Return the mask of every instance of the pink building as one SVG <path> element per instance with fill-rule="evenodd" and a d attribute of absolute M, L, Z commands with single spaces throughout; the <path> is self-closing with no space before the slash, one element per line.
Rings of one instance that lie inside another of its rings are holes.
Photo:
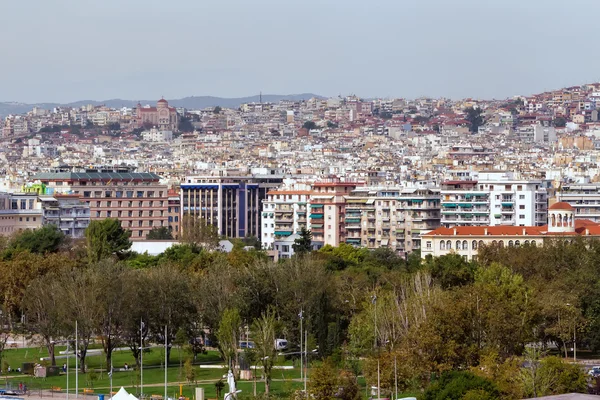
<path fill-rule="evenodd" d="M 179 117 L 175 108 L 169 106 L 167 100 L 162 99 L 157 102 L 156 107 L 142 107 L 139 102 L 136 108 L 132 120 L 133 129 L 140 128 L 146 126 L 148 128 L 155 127 L 160 130 L 176 131 L 178 127 Z"/>

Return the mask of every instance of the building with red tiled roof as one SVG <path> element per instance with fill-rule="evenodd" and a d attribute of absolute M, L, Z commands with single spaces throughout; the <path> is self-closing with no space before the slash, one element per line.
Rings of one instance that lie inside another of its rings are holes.
<path fill-rule="evenodd" d="M 169 106 L 167 100 L 162 99 L 157 102 L 156 107 L 143 107 L 139 102 L 135 109 L 134 115 L 132 119 L 132 124 L 135 129 L 144 127 L 149 128 L 155 127 L 159 130 L 164 131 L 176 131 L 179 123 L 179 116 L 175 108 Z"/>
<path fill-rule="evenodd" d="M 524 245 L 541 246 L 547 240 L 564 238 L 571 239 L 575 237 L 600 237 L 600 223 L 585 219 L 574 219 L 574 210 L 572 206 L 564 202 L 556 203 L 548 209 L 548 224 L 543 226 L 462 226 L 451 228 L 441 227 L 422 235 L 422 248 L 421 252 L 423 259 L 429 255 L 436 257 L 454 253 L 462 256 L 467 260 L 476 260 L 478 249 L 484 245 L 493 245 L 513 247 Z"/>

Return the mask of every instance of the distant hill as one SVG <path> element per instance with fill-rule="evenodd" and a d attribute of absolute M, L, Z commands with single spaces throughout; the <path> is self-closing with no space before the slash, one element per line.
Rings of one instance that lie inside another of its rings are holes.
<path fill-rule="evenodd" d="M 57 106 L 79 107 L 90 104 L 95 105 L 105 105 L 112 108 L 129 107 L 135 106 L 138 102 L 137 100 L 110 99 L 102 101 L 84 100 L 66 104 L 52 103 L 42 103 L 32 104 L 8 102 L 0 102 L 0 115 L 5 116 L 11 114 L 23 114 L 35 107 L 49 110 Z M 176 107 L 182 107 L 190 109 L 201 109 L 211 107 L 220 106 L 226 108 L 238 108 L 242 103 L 260 102 L 260 95 L 238 98 L 225 98 L 209 96 L 195 96 L 178 99 L 168 100 L 170 105 Z M 321 96 L 309 93 L 302 94 L 280 95 L 262 95 L 262 102 L 278 102 L 281 100 L 291 100 L 296 101 L 303 100 L 307 100 L 314 97 L 319 98 L 324 98 Z M 158 99 L 152 100 L 140 100 L 139 102 L 144 105 L 149 104 L 154 105 Z"/>

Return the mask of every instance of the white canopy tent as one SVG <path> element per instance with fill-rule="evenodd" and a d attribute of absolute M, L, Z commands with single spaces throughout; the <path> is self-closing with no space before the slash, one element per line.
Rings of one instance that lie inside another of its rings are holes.
<path fill-rule="evenodd" d="M 122 387 L 121 387 L 119 391 L 113 396 L 112 395 L 112 400 L 138 400 L 134 395 L 130 394 Z"/>

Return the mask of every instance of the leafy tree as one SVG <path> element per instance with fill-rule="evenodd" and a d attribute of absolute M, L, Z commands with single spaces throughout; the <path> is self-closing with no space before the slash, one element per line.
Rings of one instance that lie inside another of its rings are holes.
<path fill-rule="evenodd" d="M 217 333 L 217 337 L 220 351 L 228 366 L 229 366 L 236 375 L 238 341 L 241 325 L 241 318 L 238 309 L 226 309 L 222 316 Z"/>
<path fill-rule="evenodd" d="M 131 233 L 123 229 L 119 220 L 115 219 L 107 218 L 108 219 L 91 221 L 85 232 L 86 241 L 88 252 L 88 258 L 90 262 L 97 262 L 113 255 L 122 256 L 123 252 L 127 250 L 132 246 L 129 240 Z"/>
<path fill-rule="evenodd" d="M 449 254 L 442 256 L 427 260 L 426 267 L 430 272 L 435 281 L 441 285 L 441 287 L 446 289 L 454 287 L 467 285 L 473 282 L 475 277 L 475 272 L 478 266 L 473 262 L 465 261 L 459 254 Z"/>
<path fill-rule="evenodd" d="M 308 390 L 311 398 L 318 400 L 330 400 L 335 398 L 338 391 L 338 387 L 337 383 L 338 377 L 338 372 L 331 359 L 327 359 L 319 366 L 312 368 Z"/>
<path fill-rule="evenodd" d="M 327 121 L 327 127 L 330 128 L 338 128 L 339 124 L 331 121 Z"/>
<path fill-rule="evenodd" d="M 493 382 L 485 378 L 473 374 L 467 371 L 450 371 L 442 374 L 440 378 L 432 383 L 427 389 L 424 394 L 424 399 L 429 400 L 448 400 L 475 399 L 496 399 L 500 397 L 499 391 Z"/>
<path fill-rule="evenodd" d="M 482 115 L 483 111 L 481 108 L 468 107 L 464 110 L 466 114 L 465 119 L 469 122 L 470 126 L 470 131 L 474 133 L 478 132 L 480 126 L 484 124 L 484 120 Z"/>
<path fill-rule="evenodd" d="M 382 119 L 391 119 L 393 116 L 393 114 L 389 112 L 380 112 L 379 115 Z"/>
<path fill-rule="evenodd" d="M 146 237 L 146 240 L 173 240 L 173 237 L 170 230 L 167 227 L 164 226 L 160 227 L 155 227 L 149 232 L 148 233 Z"/>
<path fill-rule="evenodd" d="M 299 238 L 295 239 L 294 243 L 292 246 L 295 254 L 302 255 L 312 252 L 312 234 L 310 230 L 308 230 L 304 227 L 302 227 Z"/>
<path fill-rule="evenodd" d="M 218 229 L 215 225 L 208 224 L 206 220 L 189 215 L 184 215 L 182 219 L 181 228 L 181 238 L 184 243 L 191 244 L 204 247 L 210 250 L 213 250 L 217 248 L 219 244 L 219 238 Z"/>
<path fill-rule="evenodd" d="M 218 115 L 219 114 L 221 113 L 222 109 L 222 107 L 218 106 L 216 106 L 215 108 L 214 106 L 213 113 Z"/>
<path fill-rule="evenodd" d="M 48 253 L 54 253 L 58 251 L 60 247 L 65 241 L 65 235 L 56 225 L 50 224 L 35 230 L 25 230 L 13 238 L 10 242 L 10 252 L 23 250 L 27 250 L 33 253 L 37 253 L 41 254 Z"/>
<path fill-rule="evenodd" d="M 310 131 L 311 130 L 317 129 L 317 126 L 315 122 L 313 121 L 307 121 L 303 123 L 303 128 Z"/>
<path fill-rule="evenodd" d="M 164 263 L 146 271 L 148 277 L 149 287 L 145 288 L 150 292 L 150 302 L 147 306 L 151 308 L 150 320 L 151 330 L 154 334 L 155 340 L 160 343 L 167 343 L 167 363 L 170 358 L 171 352 L 171 345 L 175 339 L 178 328 L 186 329 L 196 319 L 196 309 L 192 295 L 190 276 L 180 269 L 178 265 L 171 263 Z M 167 336 L 165 339 L 165 325 L 167 329 Z"/>
<path fill-rule="evenodd" d="M 253 322 L 252 328 L 254 343 L 255 343 L 257 356 L 263 368 L 263 375 L 265 386 L 265 394 L 269 395 L 270 391 L 271 375 L 273 365 L 274 365 L 277 354 L 275 346 L 276 337 L 275 333 L 276 323 L 275 314 L 274 310 L 269 309 Z"/>
<path fill-rule="evenodd" d="M 178 126 L 178 131 L 183 132 L 192 132 L 194 131 L 194 127 L 192 123 L 190 118 L 185 116 L 181 116 Z"/>
<path fill-rule="evenodd" d="M 567 121 L 564 117 L 560 116 L 558 117 L 557 117 L 553 120 L 553 124 L 555 127 L 559 127 L 561 128 L 566 126 Z"/>
<path fill-rule="evenodd" d="M 185 376 L 188 383 L 192 383 L 196 381 L 196 372 L 193 367 L 192 362 L 193 361 L 189 358 L 185 360 L 184 368 Z"/>
<path fill-rule="evenodd" d="M 37 333 L 39 340 L 39 344 L 45 346 L 48 352 L 52 366 L 56 366 L 55 349 L 55 341 L 59 339 L 63 333 L 62 326 L 62 320 L 59 311 L 61 301 L 58 295 L 60 289 L 57 285 L 57 280 L 44 277 L 38 277 L 27 287 L 24 299 L 24 311 L 28 317 L 29 329 Z"/>

